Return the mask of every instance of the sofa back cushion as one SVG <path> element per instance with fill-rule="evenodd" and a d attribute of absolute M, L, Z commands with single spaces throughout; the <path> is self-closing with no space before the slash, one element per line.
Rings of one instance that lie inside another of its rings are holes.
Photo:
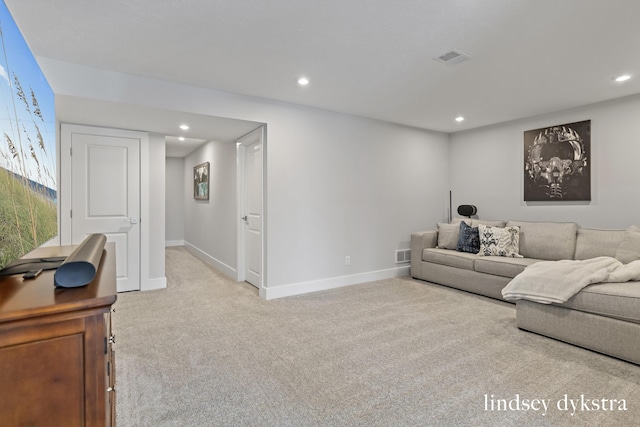
<path fill-rule="evenodd" d="M 481 224 L 486 226 L 499 227 L 505 227 L 506 221 L 498 220 L 489 220 L 475 219 L 471 219 L 471 221 L 470 225 L 473 227 L 477 227 Z"/>
<path fill-rule="evenodd" d="M 577 234 L 575 255 L 573 259 L 582 260 L 604 256 L 615 257 L 616 252 L 622 241 L 625 235 L 625 230 L 608 230 L 584 228 L 579 228 Z"/>
<path fill-rule="evenodd" d="M 506 225 L 508 227 L 516 226 L 520 228 L 520 254 L 528 258 L 534 258 L 544 260 L 552 260 L 573 259 L 575 251 L 578 226 L 576 223 L 539 222 L 515 221 L 508 221 Z"/>
<path fill-rule="evenodd" d="M 622 241 L 616 251 L 615 258 L 625 264 L 635 261 L 640 259 L 640 228 L 632 224 L 625 232 Z"/>

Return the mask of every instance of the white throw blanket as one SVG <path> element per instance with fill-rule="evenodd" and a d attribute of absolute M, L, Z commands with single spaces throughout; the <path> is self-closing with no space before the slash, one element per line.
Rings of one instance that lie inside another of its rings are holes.
<path fill-rule="evenodd" d="M 505 300 L 525 299 L 545 304 L 565 302 L 585 287 L 591 284 L 606 282 L 624 282 L 632 280 L 640 280 L 640 260 L 625 264 L 611 257 L 600 257 L 586 260 L 541 261 L 527 266 L 524 271 L 519 274 L 501 291 Z"/>

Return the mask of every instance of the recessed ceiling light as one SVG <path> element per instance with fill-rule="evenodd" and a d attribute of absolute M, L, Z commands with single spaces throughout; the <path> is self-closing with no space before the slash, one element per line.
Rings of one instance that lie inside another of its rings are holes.
<path fill-rule="evenodd" d="M 463 116 L 459 116 L 454 119 L 458 122 L 460 122 L 464 121 L 464 117 Z"/>
<path fill-rule="evenodd" d="M 308 85 L 309 83 L 310 82 L 308 78 L 303 76 L 304 77 L 299 77 L 297 81 L 299 85 L 304 86 Z"/>
<path fill-rule="evenodd" d="M 623 82 L 630 79 L 631 77 L 631 75 L 627 74 L 623 74 L 625 75 L 621 75 L 613 78 L 617 82 Z"/>
<path fill-rule="evenodd" d="M 188 130 L 189 128 L 189 126 L 185 124 L 181 124 L 183 125 L 180 125 L 180 129 L 184 130 Z"/>
<path fill-rule="evenodd" d="M 185 141 L 185 138 L 181 136 L 181 137 L 178 138 L 180 142 L 181 141 Z"/>

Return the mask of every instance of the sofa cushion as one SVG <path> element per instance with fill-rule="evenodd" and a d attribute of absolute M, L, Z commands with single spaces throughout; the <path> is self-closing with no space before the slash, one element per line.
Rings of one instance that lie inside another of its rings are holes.
<path fill-rule="evenodd" d="M 621 262 L 627 264 L 633 261 L 640 259 L 640 229 L 636 226 L 630 226 L 625 232 L 623 239 L 616 251 L 615 258 Z"/>
<path fill-rule="evenodd" d="M 576 238 L 578 226 L 576 223 L 536 222 L 516 221 L 507 221 L 507 227 L 518 226 L 520 229 L 520 254 L 526 257 L 547 260 L 552 260 L 573 259 L 576 245 Z"/>
<path fill-rule="evenodd" d="M 539 261 L 538 259 L 530 258 L 515 258 L 495 256 L 489 256 L 485 257 L 478 257 L 474 264 L 474 271 L 495 275 L 511 278 L 513 278 L 524 270 L 527 266 Z"/>
<path fill-rule="evenodd" d="M 464 252 L 459 252 L 450 250 L 434 248 L 423 249 L 423 255 L 422 257 L 423 261 L 469 270 L 474 270 L 474 261 L 477 255 Z"/>
<path fill-rule="evenodd" d="M 477 254 L 480 247 L 478 229 L 477 227 L 471 227 L 464 222 L 460 222 L 460 227 L 459 238 L 457 246 L 457 251 L 472 253 Z"/>
<path fill-rule="evenodd" d="M 477 227 L 481 224 L 487 226 L 500 227 L 504 227 L 506 224 L 506 222 L 501 220 L 490 220 L 472 219 L 470 225 L 473 227 Z"/>
<path fill-rule="evenodd" d="M 605 230 L 599 229 L 579 228 L 577 232 L 576 247 L 574 258 L 576 260 L 584 260 L 604 256 L 614 257 L 619 246 L 625 234 L 625 230 Z"/>
<path fill-rule="evenodd" d="M 444 249 L 451 249 L 456 250 L 459 238 L 459 232 L 460 228 L 459 224 L 437 223 L 438 229 L 438 240 L 437 247 Z"/>
<path fill-rule="evenodd" d="M 523 256 L 519 254 L 519 227 L 509 227 L 503 228 L 486 226 L 480 223 L 479 228 L 480 248 L 479 255 L 484 256 L 498 256 L 520 258 Z"/>
<path fill-rule="evenodd" d="M 560 306 L 586 312 L 633 322 L 640 323 L 640 283 L 631 281 L 622 283 L 606 283 L 594 284 L 586 287 Z"/>

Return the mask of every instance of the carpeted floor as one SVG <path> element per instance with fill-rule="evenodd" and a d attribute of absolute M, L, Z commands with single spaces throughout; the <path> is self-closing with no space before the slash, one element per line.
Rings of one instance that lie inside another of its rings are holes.
<path fill-rule="evenodd" d="M 256 288 L 226 278 L 182 248 L 166 248 L 168 289 L 119 294 L 114 317 L 117 365 L 117 426 L 498 426 L 515 425 L 636 426 L 640 417 L 640 367 L 632 364 L 517 329 L 513 305 L 406 278 L 394 279 L 270 301 L 260 300 Z"/>

